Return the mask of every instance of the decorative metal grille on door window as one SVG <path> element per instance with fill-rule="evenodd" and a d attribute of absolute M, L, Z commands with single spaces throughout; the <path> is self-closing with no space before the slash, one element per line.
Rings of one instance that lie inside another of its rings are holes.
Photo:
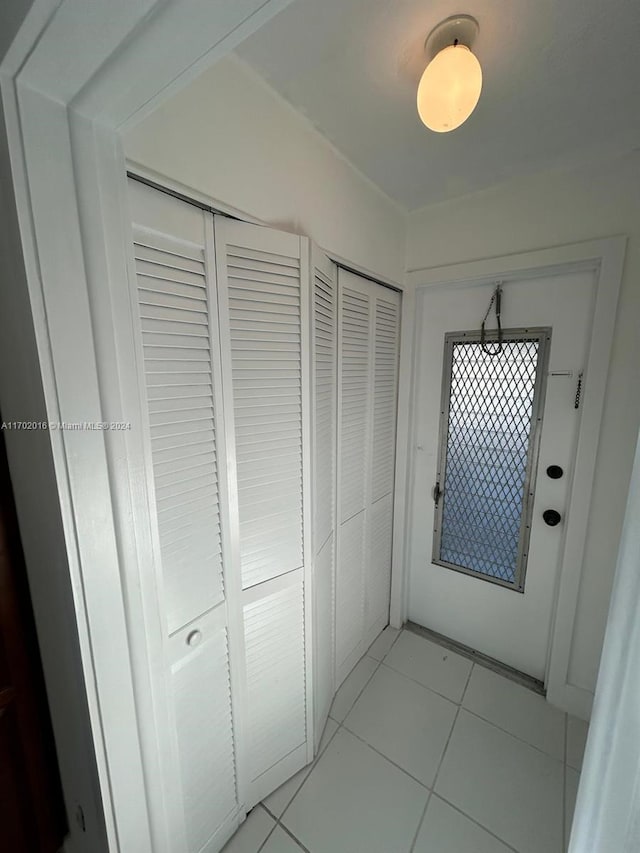
<path fill-rule="evenodd" d="M 484 349 L 478 332 L 449 333 L 445 337 L 445 349 L 441 415 L 439 465 L 434 497 L 436 504 L 433 562 L 523 592 L 528 550 L 538 445 L 546 381 L 550 329 L 503 330 L 501 351 L 494 355 Z M 494 332 L 485 336 L 488 342 L 497 340 Z"/>

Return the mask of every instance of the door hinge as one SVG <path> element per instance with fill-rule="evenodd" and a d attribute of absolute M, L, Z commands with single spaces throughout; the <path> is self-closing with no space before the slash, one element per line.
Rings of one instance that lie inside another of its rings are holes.
<path fill-rule="evenodd" d="M 440 487 L 440 482 L 438 481 L 433 488 L 432 493 L 433 498 L 436 508 L 443 493 Z"/>

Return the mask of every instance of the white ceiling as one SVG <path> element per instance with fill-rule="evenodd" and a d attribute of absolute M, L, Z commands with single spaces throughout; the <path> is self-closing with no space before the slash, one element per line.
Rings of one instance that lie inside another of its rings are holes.
<path fill-rule="evenodd" d="M 467 0 L 455 4 L 447 0 L 296 0 L 238 48 L 238 54 L 320 130 L 356 167 L 403 207 L 410 209 L 484 188 L 513 176 L 616 154 L 640 146 L 640 0 Z M 484 89 L 477 110 L 462 127 L 448 134 L 434 134 L 421 125 L 415 107 L 416 86 L 426 62 L 423 51 L 425 36 L 442 18 L 461 13 L 473 14 L 479 22 L 480 33 L 474 49 L 483 67 Z"/>

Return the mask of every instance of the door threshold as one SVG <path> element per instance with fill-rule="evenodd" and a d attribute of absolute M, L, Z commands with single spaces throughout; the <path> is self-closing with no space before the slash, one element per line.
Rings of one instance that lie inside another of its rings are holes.
<path fill-rule="evenodd" d="M 546 690 L 543 682 L 457 641 L 451 639 L 439 633 L 410 621 L 406 621 L 404 628 L 437 644 L 471 660 L 476 663 L 503 676 L 524 687 L 529 689 L 538 694 L 546 697 Z"/>

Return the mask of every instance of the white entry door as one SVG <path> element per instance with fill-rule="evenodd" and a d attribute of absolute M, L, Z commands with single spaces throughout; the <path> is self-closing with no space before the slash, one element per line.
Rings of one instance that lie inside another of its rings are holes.
<path fill-rule="evenodd" d="M 503 349 L 497 356 L 485 355 L 477 335 L 495 285 L 464 285 L 426 290 L 419 303 L 415 412 L 415 450 L 408 619 L 479 651 L 540 680 L 545 679 L 551 627 L 562 560 L 565 528 L 581 410 L 577 395 L 579 379 L 583 393 L 588 377 L 581 378 L 590 340 L 596 283 L 594 271 L 579 271 L 506 282 L 502 290 Z M 493 313 L 487 327 L 496 327 Z M 542 515 L 553 509 L 559 516 Z M 497 349 L 492 340 L 486 347 Z"/>

